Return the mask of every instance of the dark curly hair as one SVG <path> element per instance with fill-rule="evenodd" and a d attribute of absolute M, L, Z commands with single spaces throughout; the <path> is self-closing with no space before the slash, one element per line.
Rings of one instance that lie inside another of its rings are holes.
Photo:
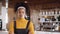
<path fill-rule="evenodd" d="M 17 3 L 14 8 L 14 11 L 17 12 L 18 7 L 20 7 L 21 6 L 26 8 L 26 12 L 29 12 L 29 8 L 27 4 L 25 3 L 19 2 L 21 3 Z"/>

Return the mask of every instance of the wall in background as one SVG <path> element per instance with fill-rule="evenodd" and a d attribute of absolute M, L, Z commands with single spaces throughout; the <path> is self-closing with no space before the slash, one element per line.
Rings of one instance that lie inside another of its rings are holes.
<path fill-rule="evenodd" d="M 14 13 L 14 9 L 12 8 L 8 8 L 8 22 L 9 22 L 13 21 Z"/>

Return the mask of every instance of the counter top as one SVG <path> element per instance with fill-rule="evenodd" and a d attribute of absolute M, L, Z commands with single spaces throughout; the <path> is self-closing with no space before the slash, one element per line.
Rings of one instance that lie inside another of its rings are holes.
<path fill-rule="evenodd" d="M 35 34 L 60 34 L 60 32 L 53 32 L 41 31 L 35 31 Z"/>
<path fill-rule="evenodd" d="M 35 31 L 35 34 L 60 34 L 60 32 L 52 32 L 40 31 Z M 8 34 L 8 31 L 0 31 L 0 34 Z"/>
<path fill-rule="evenodd" d="M 0 31 L 0 34 L 8 34 L 8 31 Z"/>

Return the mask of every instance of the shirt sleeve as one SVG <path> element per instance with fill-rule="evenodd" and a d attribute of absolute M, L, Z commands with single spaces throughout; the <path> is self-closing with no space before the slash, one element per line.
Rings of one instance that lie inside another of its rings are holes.
<path fill-rule="evenodd" d="M 29 27 L 29 32 L 32 34 L 34 34 L 34 26 L 32 22 L 30 22 Z"/>
<path fill-rule="evenodd" d="M 14 25 L 13 24 L 15 23 L 11 22 L 9 24 L 9 32 L 10 34 L 14 33 Z"/>

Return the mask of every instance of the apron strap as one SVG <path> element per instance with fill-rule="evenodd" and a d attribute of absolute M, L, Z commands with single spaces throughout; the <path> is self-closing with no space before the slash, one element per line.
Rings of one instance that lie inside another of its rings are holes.
<path fill-rule="evenodd" d="M 26 29 L 28 29 L 30 22 L 30 20 L 29 20 L 26 26 Z"/>
<path fill-rule="evenodd" d="M 14 21 L 14 33 L 16 33 L 16 21 Z"/>

